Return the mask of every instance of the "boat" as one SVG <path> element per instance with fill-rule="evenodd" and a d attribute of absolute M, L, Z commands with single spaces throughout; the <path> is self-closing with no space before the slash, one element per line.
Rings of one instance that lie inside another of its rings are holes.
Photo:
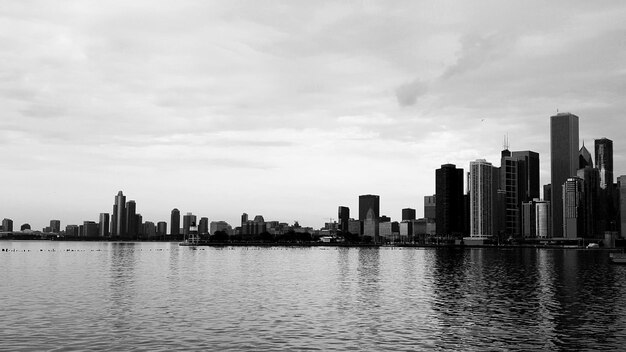
<path fill-rule="evenodd" d="M 610 257 L 609 258 L 611 263 L 616 264 L 626 264 L 626 253 L 610 253 Z"/>

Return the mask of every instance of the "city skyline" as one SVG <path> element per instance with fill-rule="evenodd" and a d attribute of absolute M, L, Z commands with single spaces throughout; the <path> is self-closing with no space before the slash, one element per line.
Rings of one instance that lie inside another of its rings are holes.
<path fill-rule="evenodd" d="M 358 194 L 380 194 L 380 213 L 400 220 L 402 208 L 413 208 L 423 217 L 423 197 L 435 193 L 435 170 L 448 162 L 468 171 L 471 160 L 484 159 L 497 166 L 504 134 L 509 134 L 510 150 L 532 150 L 540 154 L 541 186 L 550 182 L 549 116 L 568 111 L 580 117 L 580 141 L 596 156 L 594 140 L 605 137 L 613 140 L 613 180 L 626 172 L 626 132 L 623 128 L 626 49 L 621 44 L 625 29 L 626 3 L 591 4 L 584 2 L 465 4 L 386 2 L 245 4 L 209 3 L 187 4 L 134 2 L 132 6 L 94 2 L 68 2 L 60 5 L 43 2 L 7 2 L 1 11 L 3 32 L 21 35 L 2 37 L 0 96 L 3 112 L 0 127 L 2 158 L 0 215 L 39 230 L 55 218 L 66 224 L 80 224 L 85 220 L 97 221 L 101 212 L 111 213 L 111 195 L 121 190 L 138 202 L 136 211 L 149 221 L 169 221 L 172 208 L 236 225 L 241 212 L 316 227 L 337 213 L 337 204 L 358 210 Z"/>

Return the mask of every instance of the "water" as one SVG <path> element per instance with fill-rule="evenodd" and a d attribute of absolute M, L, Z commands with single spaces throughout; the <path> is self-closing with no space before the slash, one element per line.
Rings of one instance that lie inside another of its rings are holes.
<path fill-rule="evenodd" d="M 14 351 L 129 350 L 145 351 L 166 350 L 324 350 L 395 351 L 432 349 L 443 350 L 623 350 L 626 342 L 626 266 L 609 265 L 607 252 L 597 251 L 530 249 L 496 250 L 492 249 L 318 248 L 200 247 L 196 250 L 167 243 L 100 243 L 80 242 L 0 241 L 0 247 L 16 251 L 0 252 L 0 350 Z"/>

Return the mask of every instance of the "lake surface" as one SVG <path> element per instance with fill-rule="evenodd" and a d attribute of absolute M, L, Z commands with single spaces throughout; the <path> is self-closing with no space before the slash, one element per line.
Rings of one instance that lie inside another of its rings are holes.
<path fill-rule="evenodd" d="M 431 349 L 444 350 L 624 350 L 626 343 L 626 266 L 609 265 L 607 252 L 582 250 L 514 249 L 320 248 L 200 247 L 196 250 L 171 243 L 114 243 L 23 241 L 0 241 L 0 247 L 11 251 L 0 253 L 0 350 L 14 351 L 129 350 L 144 351 L 167 350 L 319 350 L 398 351 Z"/>

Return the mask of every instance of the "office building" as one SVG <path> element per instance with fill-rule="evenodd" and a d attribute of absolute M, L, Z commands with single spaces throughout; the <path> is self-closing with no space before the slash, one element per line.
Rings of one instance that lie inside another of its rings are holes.
<path fill-rule="evenodd" d="M 563 219 L 563 237 L 570 239 L 573 239 L 581 237 L 583 226 L 583 204 L 582 200 L 583 186 L 583 180 L 577 177 L 571 177 L 566 180 L 562 187 Z"/>
<path fill-rule="evenodd" d="M 361 220 L 350 219 L 348 223 L 348 232 L 353 235 L 360 235 L 363 231 L 362 226 L 363 228 L 363 224 Z"/>
<path fill-rule="evenodd" d="M 79 237 L 79 226 L 77 225 L 67 225 L 65 231 L 65 236 L 68 237 L 72 238 Z"/>
<path fill-rule="evenodd" d="M 50 220 L 50 232 L 59 234 L 61 230 L 61 225 L 60 220 Z"/>
<path fill-rule="evenodd" d="M 126 214 L 125 212 L 126 226 L 123 238 L 131 239 L 135 239 L 137 237 L 138 227 L 136 209 L 136 204 L 134 200 L 131 200 L 126 203 Z"/>
<path fill-rule="evenodd" d="M 497 183 L 493 177 L 498 175 L 492 164 L 483 159 L 470 162 L 470 236 L 479 238 L 490 237 L 497 235 L 495 229 L 497 220 L 495 207 L 497 191 L 494 187 Z M 438 234 L 443 233 L 438 229 Z"/>
<path fill-rule="evenodd" d="M 535 201 L 535 220 L 536 238 L 547 238 L 551 237 L 551 206 L 549 201 Z"/>
<path fill-rule="evenodd" d="M 126 211 L 125 207 L 126 201 L 126 197 L 124 196 L 122 191 L 119 191 L 115 199 L 112 216 L 111 217 L 111 232 L 112 236 L 117 237 L 125 237 L 126 232 Z"/>
<path fill-rule="evenodd" d="M 511 157 L 518 160 L 518 187 L 520 202 L 526 202 L 531 201 L 534 199 L 540 198 L 540 161 L 539 154 L 536 152 L 527 150 L 525 151 L 515 151 L 511 152 Z"/>
<path fill-rule="evenodd" d="M 190 233 L 191 227 L 197 227 L 196 216 L 194 215 L 190 212 L 187 213 L 187 214 L 183 216 L 183 235 L 187 237 Z"/>
<path fill-rule="evenodd" d="M 619 212 L 618 217 L 619 215 L 620 229 L 620 234 L 622 238 L 626 238 L 626 175 L 622 175 L 617 178 L 617 191 L 619 198 Z"/>
<path fill-rule="evenodd" d="M 95 238 L 99 236 L 98 229 L 98 225 L 96 222 L 92 221 L 84 221 L 83 224 L 82 228 L 83 226 L 82 236 L 88 238 Z"/>
<path fill-rule="evenodd" d="M 163 221 L 161 221 L 157 223 L 157 235 L 161 236 L 165 236 L 167 233 L 167 223 Z"/>
<path fill-rule="evenodd" d="M 208 218 L 206 217 L 201 217 L 198 226 L 198 233 L 204 235 L 209 234 L 209 225 Z"/>
<path fill-rule="evenodd" d="M 552 197 L 551 196 L 552 185 L 550 184 L 548 184 L 543 186 L 543 200 L 547 201 L 551 201 Z M 550 220 L 551 222 L 551 219 Z"/>
<path fill-rule="evenodd" d="M 576 176 L 582 180 L 581 209 L 581 213 L 582 219 L 579 237 L 592 238 L 601 238 L 603 233 L 600 227 L 599 216 L 601 207 L 599 203 L 600 199 L 600 191 L 599 187 L 600 183 L 599 170 L 589 165 L 593 164 L 586 164 L 587 166 L 578 170 Z"/>
<path fill-rule="evenodd" d="M 109 237 L 109 229 L 110 217 L 109 213 L 100 213 L 99 218 L 99 226 L 98 230 L 99 234 L 99 237 Z"/>
<path fill-rule="evenodd" d="M 559 113 L 550 117 L 551 125 L 550 123 L 551 182 L 552 186 L 551 191 L 551 204 L 552 226 L 551 226 L 553 237 L 564 237 L 564 231 L 563 186 L 568 178 L 575 177 L 579 164 L 579 120 L 578 116 L 568 113 Z"/>
<path fill-rule="evenodd" d="M 375 242 L 378 236 L 380 209 L 380 197 L 377 195 L 359 195 L 359 219 L 363 224 L 363 229 L 362 236 L 370 236 Z"/>
<path fill-rule="evenodd" d="M 13 222 L 11 219 L 5 218 L 4 218 L 2 222 L 2 231 L 5 232 L 13 232 Z"/>
<path fill-rule="evenodd" d="M 415 220 L 416 218 L 416 210 L 411 208 L 405 208 L 403 209 L 402 210 L 402 221 Z"/>
<path fill-rule="evenodd" d="M 463 236 L 464 232 L 464 223 L 465 216 L 463 186 L 464 171 L 453 164 L 443 164 L 436 172 L 435 214 L 435 218 L 437 233 L 443 235 Z M 425 219 L 431 219 L 427 215 Z"/>
<path fill-rule="evenodd" d="M 506 149 L 501 152 L 500 182 L 499 193 L 499 202 L 503 205 L 502 210 L 498 207 L 494 210 L 500 214 L 501 218 L 499 219 L 501 222 L 498 227 L 502 229 L 506 237 L 521 237 L 521 205 L 524 200 L 521 198 L 526 196 L 526 190 L 521 189 L 525 187 L 526 171 L 525 162 L 512 156 L 510 150 Z"/>
<path fill-rule="evenodd" d="M 429 219 L 435 220 L 436 218 L 436 193 L 435 195 L 425 196 L 424 197 L 424 218 Z"/>
<path fill-rule="evenodd" d="M 348 207 L 343 206 L 339 206 L 338 211 L 338 230 L 344 233 L 348 233 L 349 229 L 350 211 Z"/>
<path fill-rule="evenodd" d="M 180 213 L 178 209 L 174 208 L 171 212 L 171 218 L 170 227 L 171 225 L 170 234 L 172 236 L 179 236 L 180 232 Z"/>
<path fill-rule="evenodd" d="M 617 230 L 617 203 L 613 200 L 617 198 L 614 190 L 613 175 L 613 141 L 606 138 L 596 139 L 594 144 L 595 148 L 596 166 L 599 172 L 599 199 L 598 206 L 596 213 L 596 218 L 598 222 L 598 229 L 603 233 L 606 231 L 613 231 Z"/>
<path fill-rule="evenodd" d="M 599 171 L 600 183 L 600 189 L 604 190 L 612 188 L 613 184 L 613 140 L 605 138 L 595 140 L 595 151 L 596 167 Z"/>

